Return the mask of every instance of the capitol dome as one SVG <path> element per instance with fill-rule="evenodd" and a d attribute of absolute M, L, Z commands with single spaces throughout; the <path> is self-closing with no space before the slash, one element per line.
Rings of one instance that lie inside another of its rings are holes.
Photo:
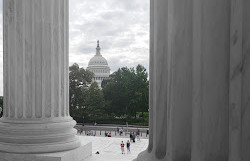
<path fill-rule="evenodd" d="M 91 58 L 88 64 L 88 66 L 103 65 L 108 65 L 107 60 L 103 57 L 100 55 L 96 55 L 92 58 Z"/>
<path fill-rule="evenodd" d="M 99 40 L 98 39 L 97 44 L 96 53 L 93 58 L 91 58 L 88 64 L 87 70 L 88 70 L 94 73 L 94 77 L 92 81 L 94 82 L 94 81 L 98 83 L 98 84 L 101 89 L 101 84 L 102 80 L 108 78 L 110 74 L 110 68 L 109 68 L 107 60 L 101 55 L 100 51 L 101 49 L 99 44 Z"/>

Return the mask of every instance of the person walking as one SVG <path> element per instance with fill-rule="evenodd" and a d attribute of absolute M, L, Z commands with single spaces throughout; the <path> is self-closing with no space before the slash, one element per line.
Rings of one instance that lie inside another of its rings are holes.
<path fill-rule="evenodd" d="M 128 139 L 127 144 L 127 153 L 130 153 L 130 141 Z"/>
<path fill-rule="evenodd" d="M 121 144 L 121 148 L 122 154 L 125 154 L 124 149 L 124 144 L 122 140 Z"/>
<path fill-rule="evenodd" d="M 132 133 L 130 131 L 130 141 L 134 140 L 133 139 Z"/>
<path fill-rule="evenodd" d="M 133 138 L 133 142 L 135 142 L 135 137 L 136 137 L 134 133 L 134 131 L 132 135 Z"/>
<path fill-rule="evenodd" d="M 140 132 L 138 128 L 137 129 L 136 136 L 138 141 L 139 139 L 140 141 Z"/>
<path fill-rule="evenodd" d="M 121 136 L 123 133 L 123 128 L 122 126 L 120 133 Z"/>
<path fill-rule="evenodd" d="M 81 128 L 80 130 L 80 134 L 81 136 L 83 132 L 83 128 Z"/>
<path fill-rule="evenodd" d="M 121 131 L 121 127 L 119 130 L 119 134 L 121 137 L 122 132 Z"/>

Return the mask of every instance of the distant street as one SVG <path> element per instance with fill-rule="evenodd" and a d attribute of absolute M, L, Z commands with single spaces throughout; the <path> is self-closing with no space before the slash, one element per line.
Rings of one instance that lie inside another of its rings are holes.
<path fill-rule="evenodd" d="M 147 132 L 148 128 L 146 127 L 130 127 L 132 126 L 127 127 L 123 125 L 104 125 L 106 126 L 100 125 L 95 125 L 97 126 L 90 125 L 86 125 L 84 126 L 80 125 L 76 125 L 76 127 L 74 128 L 78 129 L 78 133 L 80 134 L 81 129 L 82 131 L 81 135 L 87 135 L 88 133 L 91 135 L 101 136 L 105 136 L 105 132 L 109 133 L 110 131 L 111 133 L 111 137 L 124 137 L 129 136 L 129 133 L 135 133 L 139 130 L 141 139 L 142 138 L 148 138 Z M 123 128 L 123 132 L 121 136 L 119 133 L 119 129 L 120 129 Z"/>

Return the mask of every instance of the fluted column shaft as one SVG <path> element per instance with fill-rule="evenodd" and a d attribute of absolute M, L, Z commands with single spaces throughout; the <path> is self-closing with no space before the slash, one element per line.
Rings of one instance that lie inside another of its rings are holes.
<path fill-rule="evenodd" d="M 3 117 L 0 121 L 0 151 L 24 153 L 33 153 L 58 151 L 67 150 L 79 147 L 79 142 L 75 137 L 75 131 L 73 128 L 75 121 L 69 116 L 68 79 L 68 0 L 3 0 L 3 7 L 4 49 L 4 106 Z M 17 129 L 13 133 L 11 129 Z M 30 144 L 28 147 L 23 144 Z"/>
<path fill-rule="evenodd" d="M 250 136 L 250 87 L 250 10 L 249 12 L 250 2 L 247 0 L 179 0 L 151 0 L 150 41 L 150 135 L 148 149 L 140 154 L 136 160 L 139 161 L 246 161 L 250 160 L 250 144 L 249 140 Z"/>
<path fill-rule="evenodd" d="M 250 160 L 250 152 L 249 154 L 250 144 L 250 105 L 249 103 L 250 99 L 250 60 L 250 51 L 249 53 L 250 45 L 250 13 L 249 8 L 250 6 L 250 2 L 246 0 L 231 0 L 231 15 L 230 38 L 230 73 L 229 78 L 230 82 L 229 93 L 229 161 L 246 161 Z"/>
<path fill-rule="evenodd" d="M 230 1 L 226 0 L 216 1 L 218 0 L 195 0 L 194 5 L 193 26 L 194 24 L 193 33 L 194 31 L 193 40 L 193 113 L 192 142 L 192 161 L 203 161 L 207 160 L 220 161 L 228 161 L 229 133 L 228 131 L 229 125 L 229 79 L 230 41 Z"/>
<path fill-rule="evenodd" d="M 36 1 L 28 0 L 10 0 L 8 1 L 4 1 L 4 60 L 5 64 L 4 81 L 5 82 L 4 95 L 6 96 L 5 103 L 4 113 L 3 117 L 14 119 L 41 118 L 62 117 L 69 116 L 67 90 L 68 81 L 67 77 L 68 73 L 68 40 L 67 1 L 59 1 L 53 0 L 49 2 L 45 0 Z"/>
<path fill-rule="evenodd" d="M 191 141 L 190 142 L 191 133 L 191 129 L 192 95 L 192 42 L 189 37 L 192 37 L 192 14 L 191 10 L 192 6 L 191 0 L 183 0 L 179 1 L 171 0 L 167 1 L 163 0 L 158 0 L 151 3 L 154 7 L 153 20 L 154 18 L 153 30 L 153 40 L 150 41 L 154 44 L 153 53 L 153 62 L 151 79 L 153 82 L 153 88 L 150 97 L 152 97 L 154 115 L 153 124 L 154 129 L 153 144 L 154 148 L 152 152 L 158 160 L 176 160 L 182 158 L 190 158 L 191 147 L 190 149 Z"/>
<path fill-rule="evenodd" d="M 150 134 L 148 150 L 139 155 L 137 160 L 142 161 L 151 161 L 155 160 L 170 161 L 186 158 L 191 159 L 191 132 L 192 96 L 192 15 L 192 0 L 187 0 L 176 1 L 174 0 L 151 0 L 151 4 L 150 49 Z"/>

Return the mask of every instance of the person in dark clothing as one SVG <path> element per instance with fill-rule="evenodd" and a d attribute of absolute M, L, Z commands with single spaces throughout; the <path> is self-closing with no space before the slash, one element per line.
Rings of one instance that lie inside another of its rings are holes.
<path fill-rule="evenodd" d="M 130 153 L 130 141 L 128 139 L 127 144 L 127 153 Z"/>
<path fill-rule="evenodd" d="M 133 137 L 131 132 L 130 135 L 130 140 L 133 140 Z"/>
<path fill-rule="evenodd" d="M 135 141 L 135 137 L 136 137 L 134 133 L 132 134 L 133 140 L 134 143 Z"/>

